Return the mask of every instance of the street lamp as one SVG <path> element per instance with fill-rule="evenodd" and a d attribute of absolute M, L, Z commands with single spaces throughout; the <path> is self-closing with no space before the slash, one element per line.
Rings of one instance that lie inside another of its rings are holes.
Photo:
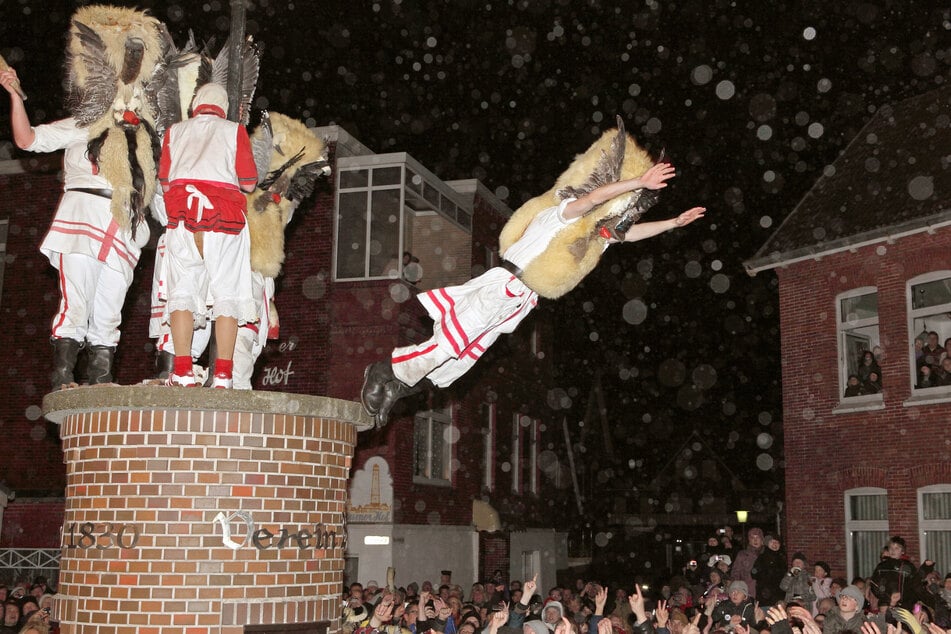
<path fill-rule="evenodd" d="M 736 515 L 737 521 L 742 525 L 746 523 L 748 519 L 748 511 L 744 510 L 737 510 Z"/>

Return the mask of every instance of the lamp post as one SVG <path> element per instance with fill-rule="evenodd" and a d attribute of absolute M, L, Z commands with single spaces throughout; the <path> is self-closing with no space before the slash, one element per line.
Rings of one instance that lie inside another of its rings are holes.
<path fill-rule="evenodd" d="M 744 510 L 736 510 L 736 516 L 737 522 L 742 526 L 747 522 L 748 518 L 748 511 Z"/>

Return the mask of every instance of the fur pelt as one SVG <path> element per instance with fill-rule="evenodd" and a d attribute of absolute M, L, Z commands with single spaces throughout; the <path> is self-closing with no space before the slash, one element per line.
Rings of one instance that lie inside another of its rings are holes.
<path fill-rule="evenodd" d="M 604 219 L 621 215 L 641 193 L 634 191 L 616 197 L 599 206 L 577 221 L 567 226 L 557 234 L 544 252 L 533 260 L 523 272 L 521 279 L 530 288 L 542 296 L 551 299 L 560 297 L 574 288 L 597 264 L 604 249 L 605 239 L 597 232 Z M 539 212 L 560 204 L 566 196 L 565 188 L 582 188 L 610 152 L 618 133 L 625 135 L 624 154 L 619 176 L 620 180 L 638 177 L 654 164 L 650 155 L 622 130 L 609 130 L 585 152 L 577 156 L 550 190 L 528 201 L 515 211 L 500 233 L 500 252 L 503 257 L 508 247 L 518 240 Z"/>
<path fill-rule="evenodd" d="M 259 182 L 265 180 L 268 175 L 278 172 L 294 157 L 300 157 L 291 164 L 265 189 L 258 189 L 247 195 L 248 225 L 251 241 L 251 259 L 252 269 L 267 277 L 276 277 L 280 272 L 284 259 L 284 230 L 300 200 L 287 195 L 292 191 L 294 179 L 300 170 L 310 164 L 326 159 L 326 144 L 301 122 L 278 113 L 270 113 L 271 148 L 268 174 L 258 174 Z M 263 124 L 252 133 L 252 144 L 261 140 L 267 133 Z"/>
<path fill-rule="evenodd" d="M 142 11 L 112 6 L 96 5 L 78 8 L 72 19 L 68 46 L 67 75 L 68 105 L 78 124 L 89 128 L 90 155 L 113 188 L 111 207 L 114 219 L 121 227 L 134 230 L 138 223 L 144 221 L 144 210 L 155 191 L 157 137 L 154 131 L 154 119 L 146 101 L 146 88 L 156 64 L 161 60 L 164 46 L 160 22 Z"/>

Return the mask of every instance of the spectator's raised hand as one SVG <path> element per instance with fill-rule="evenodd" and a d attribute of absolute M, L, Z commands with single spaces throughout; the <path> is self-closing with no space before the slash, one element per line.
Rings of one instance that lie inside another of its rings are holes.
<path fill-rule="evenodd" d="M 666 628 L 669 617 L 669 611 L 667 607 L 667 601 L 663 600 L 659 600 L 655 610 L 655 615 L 657 628 Z"/>
<path fill-rule="evenodd" d="M 534 595 L 537 589 L 537 572 L 532 579 L 524 581 L 522 586 L 523 590 L 523 598 L 527 597 L 529 599 Z M 523 602 L 527 605 L 530 602 L 528 601 Z"/>
<path fill-rule="evenodd" d="M 945 630 L 939 626 L 933 623 L 928 623 L 927 626 L 929 634 L 948 634 Z M 862 633 L 864 634 L 864 629 Z"/>
<path fill-rule="evenodd" d="M 801 619 L 805 623 L 814 622 L 811 612 L 802 606 L 792 606 L 788 608 L 788 613 L 789 617 Z"/>
<path fill-rule="evenodd" d="M 788 620 L 788 615 L 786 612 L 785 607 L 780 603 L 769 608 L 766 613 L 765 619 L 770 626 L 774 625 L 779 622 L 784 620 Z"/>
<path fill-rule="evenodd" d="M 604 618 L 598 622 L 598 630 L 597 634 L 613 634 L 613 627 L 610 619 Z"/>
<path fill-rule="evenodd" d="M 635 592 L 630 595 L 628 599 L 631 610 L 637 619 L 636 623 L 642 623 L 646 621 L 647 617 L 645 607 L 645 600 L 639 585 L 635 584 Z"/>
<path fill-rule="evenodd" d="M 803 634 L 822 634 L 822 630 L 820 626 L 814 620 L 808 622 L 804 621 L 802 629 Z"/>
<path fill-rule="evenodd" d="M 862 634 L 881 634 L 880 628 L 875 621 L 870 620 L 863 623 L 861 627 Z"/>
<path fill-rule="evenodd" d="M 371 627 L 377 628 L 390 621 L 393 616 L 394 610 L 394 604 L 392 595 L 383 598 L 378 606 L 375 608 L 373 616 L 371 620 Z"/>
<path fill-rule="evenodd" d="M 764 620 L 765 616 L 765 612 L 762 610 L 758 601 L 754 602 L 754 622 L 758 623 Z"/>
<path fill-rule="evenodd" d="M 447 620 L 450 615 L 452 611 L 450 606 L 443 601 L 442 599 L 437 597 L 434 601 L 434 607 L 436 611 L 438 618 L 443 621 Z"/>
<path fill-rule="evenodd" d="M 507 603 L 501 603 L 498 610 L 492 613 L 489 623 L 489 631 L 495 633 L 509 621 L 509 607 Z"/>
<path fill-rule="evenodd" d="M 737 622 L 734 626 L 734 632 L 737 634 L 749 634 L 751 630 L 747 627 L 743 626 L 741 622 Z"/>
<path fill-rule="evenodd" d="M 699 623 L 702 614 L 698 611 L 685 627 L 684 626 L 683 634 L 700 634 Z M 708 631 L 713 622 L 709 618 L 705 630 Z"/>
<path fill-rule="evenodd" d="M 608 587 L 600 587 L 597 591 L 594 598 L 595 606 L 595 615 L 603 615 L 608 595 Z"/>

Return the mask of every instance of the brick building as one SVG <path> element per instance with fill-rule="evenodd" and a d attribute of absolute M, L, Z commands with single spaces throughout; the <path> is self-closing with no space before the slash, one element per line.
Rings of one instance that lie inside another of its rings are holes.
<path fill-rule="evenodd" d="M 941 365 L 941 351 L 928 358 L 915 350 L 936 335 L 941 347 L 951 334 L 951 89 L 947 87 L 879 110 L 753 258 L 745 263 L 750 275 L 773 269 L 778 277 L 781 323 L 786 482 L 787 544 L 790 550 L 803 550 L 809 558 L 829 560 L 836 575 L 870 575 L 890 534 L 903 535 L 913 562 L 933 558 L 942 574 L 951 570 L 951 381 L 923 380 L 922 365 Z M 880 388 L 848 389 L 850 375 L 869 376 L 872 370 L 880 373 Z M 864 352 L 872 352 L 872 363 L 862 367 Z"/>
<path fill-rule="evenodd" d="M 540 583 L 553 585 L 556 571 L 567 566 L 566 526 L 570 487 L 561 426 L 556 427 L 543 397 L 551 375 L 551 332 L 542 309 L 513 335 L 499 342 L 470 374 L 446 391 L 406 403 L 386 429 L 361 433 L 354 460 L 350 523 L 349 576 L 362 580 L 383 578 L 387 566 L 396 566 L 400 582 L 437 578 L 441 568 L 453 569 L 455 582 L 467 583 L 498 570 L 520 579 L 540 571 Z M 276 298 L 281 324 L 280 340 L 271 342 L 259 361 L 254 388 L 357 400 L 365 365 L 386 355 L 391 348 L 428 336 L 429 322 L 413 297 L 418 291 L 465 281 L 497 262 L 497 235 L 511 211 L 476 180 L 443 182 L 406 153 L 375 154 L 339 127 L 317 129 L 330 143 L 334 175 L 297 213 L 287 231 L 285 263 Z M 48 323 L 58 300 L 54 272 L 37 249 L 60 193 L 59 157 L 25 157 L 0 163 L 0 247 L 3 251 L 0 312 L 8 326 L 0 334 L 0 347 L 7 352 L 5 398 L 0 400 L 0 482 L 11 490 L 0 518 L 0 547 L 59 547 L 65 475 L 56 425 L 44 421 L 39 408 L 48 386 Z M 152 375 L 153 352 L 147 329 L 155 235 L 143 253 L 126 305 L 116 365 L 117 382 L 128 386 Z M 404 251 L 416 259 L 403 267 Z"/>

